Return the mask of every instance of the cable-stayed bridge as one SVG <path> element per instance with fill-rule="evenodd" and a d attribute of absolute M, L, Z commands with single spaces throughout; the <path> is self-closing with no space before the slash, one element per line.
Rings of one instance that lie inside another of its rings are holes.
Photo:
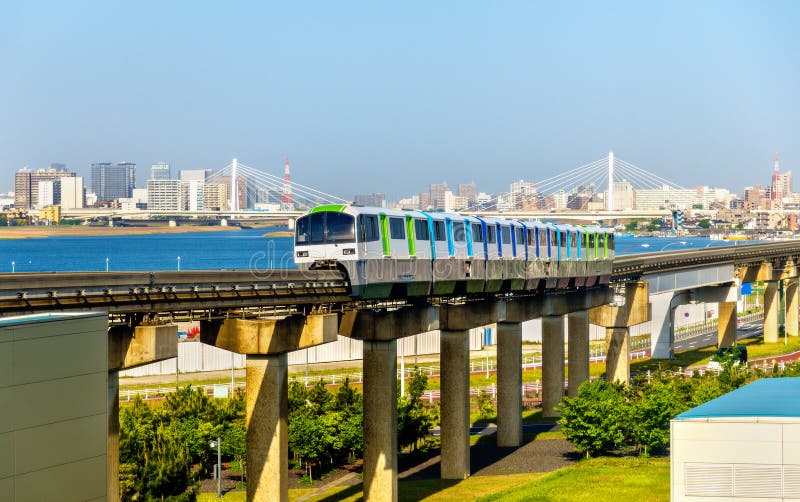
<path fill-rule="evenodd" d="M 594 211 L 619 211 L 627 208 L 624 204 L 626 197 L 632 197 L 632 191 L 653 190 L 686 190 L 682 186 L 615 156 L 612 151 L 607 156 L 551 177 L 532 182 L 523 181 L 512 183 L 509 191 L 492 195 L 490 199 L 482 201 L 469 207 L 470 210 L 507 212 L 522 211 L 527 213 L 545 210 L 590 210 L 589 202 L 594 202 Z"/>

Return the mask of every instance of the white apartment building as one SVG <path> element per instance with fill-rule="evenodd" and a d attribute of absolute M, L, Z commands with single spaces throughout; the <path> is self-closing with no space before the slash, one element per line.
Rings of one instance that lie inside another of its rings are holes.
<path fill-rule="evenodd" d="M 184 206 L 184 200 L 181 180 L 148 180 L 147 197 L 147 203 L 148 211 L 176 211 L 183 210 Z"/>
<path fill-rule="evenodd" d="M 61 205 L 62 209 L 73 209 L 85 207 L 85 197 L 84 182 L 82 177 L 65 177 L 60 179 L 61 197 Z"/>

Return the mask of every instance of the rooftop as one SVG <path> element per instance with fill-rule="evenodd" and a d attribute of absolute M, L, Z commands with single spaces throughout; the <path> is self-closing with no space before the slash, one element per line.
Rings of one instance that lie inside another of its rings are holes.
<path fill-rule="evenodd" d="M 677 416 L 675 420 L 690 420 L 735 417 L 785 417 L 800 418 L 800 377 L 764 378 L 689 410 Z"/>

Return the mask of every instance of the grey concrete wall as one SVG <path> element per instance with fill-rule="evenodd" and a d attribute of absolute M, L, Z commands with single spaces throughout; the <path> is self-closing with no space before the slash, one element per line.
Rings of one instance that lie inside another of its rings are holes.
<path fill-rule="evenodd" d="M 106 500 L 107 446 L 107 318 L 105 314 L 91 315 L 41 315 L 12 318 L 0 318 L 0 501 L 67 501 Z"/>

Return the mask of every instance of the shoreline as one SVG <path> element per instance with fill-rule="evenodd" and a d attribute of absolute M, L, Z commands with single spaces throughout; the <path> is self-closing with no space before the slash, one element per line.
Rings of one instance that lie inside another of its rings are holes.
<path fill-rule="evenodd" d="M 166 226 L 118 227 L 63 226 L 36 226 L 0 227 L 0 240 L 58 237 L 106 236 L 145 235 L 175 233 L 210 232 L 233 231 L 240 231 L 241 227 L 235 226 L 226 227 L 216 226 L 183 226 L 171 227 Z"/>

